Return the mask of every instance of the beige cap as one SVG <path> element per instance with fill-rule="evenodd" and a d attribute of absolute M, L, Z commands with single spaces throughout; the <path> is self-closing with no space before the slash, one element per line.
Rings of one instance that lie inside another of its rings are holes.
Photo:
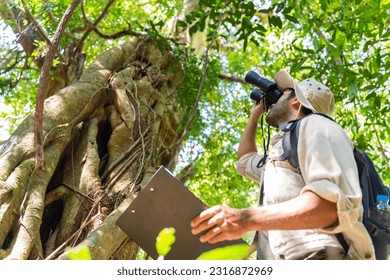
<path fill-rule="evenodd" d="M 297 98 L 301 105 L 315 112 L 324 114 L 330 116 L 334 113 L 334 98 L 333 94 L 330 89 L 326 86 L 311 78 L 302 81 L 297 83 L 293 80 L 289 73 L 284 70 L 280 70 L 275 77 L 275 82 L 280 90 L 284 90 L 288 88 L 294 89 Z"/>

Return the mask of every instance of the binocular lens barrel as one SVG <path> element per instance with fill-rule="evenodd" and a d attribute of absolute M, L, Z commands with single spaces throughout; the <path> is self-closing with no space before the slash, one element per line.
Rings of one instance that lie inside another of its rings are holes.
<path fill-rule="evenodd" d="M 265 96 L 265 93 L 259 89 L 253 89 L 250 94 L 250 97 L 253 101 L 258 102 Z"/>
<path fill-rule="evenodd" d="M 246 74 L 245 79 L 245 81 L 260 88 L 262 90 L 267 92 L 268 91 L 274 87 L 275 83 L 272 82 L 264 78 L 263 78 L 255 72 L 254 71 L 250 71 Z"/>
<path fill-rule="evenodd" d="M 271 106 L 271 105 L 276 103 L 282 94 L 275 83 L 267 79 L 261 77 L 260 75 L 253 71 L 249 71 L 245 76 L 244 80 L 248 83 L 257 86 L 258 88 L 251 91 L 250 98 L 255 101 L 258 102 L 265 97 L 266 108 Z"/>

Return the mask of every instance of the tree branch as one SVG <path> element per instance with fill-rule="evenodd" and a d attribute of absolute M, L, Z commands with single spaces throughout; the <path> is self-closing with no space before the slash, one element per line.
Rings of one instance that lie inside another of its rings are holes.
<path fill-rule="evenodd" d="M 113 34 L 104 34 L 95 26 L 93 26 L 93 31 L 100 37 L 106 39 L 115 39 L 119 38 L 123 36 L 129 35 L 134 36 L 142 36 L 142 34 L 135 32 L 130 29 L 128 30 L 124 30 L 117 32 Z"/>
<path fill-rule="evenodd" d="M 22 3 L 25 10 L 25 13 L 29 21 L 31 21 L 40 35 L 49 46 L 52 47 L 52 43 L 50 39 L 48 37 L 46 33 L 41 26 L 37 21 L 31 12 L 26 3 L 25 0 L 22 0 Z M 63 62 L 64 60 L 61 54 L 58 51 L 56 47 L 55 50 L 58 55 L 61 59 Z"/>
<path fill-rule="evenodd" d="M 21 51 L 18 51 L 15 46 L 15 48 L 8 50 L 7 54 L 5 55 L 3 60 L 1 61 L 0 59 L 0 74 L 2 75 L 10 71 L 15 69 L 19 62 L 23 61 L 23 57 L 20 57 Z M 10 63 L 12 62 L 11 66 L 7 64 L 11 64 Z M 14 60 L 13 62 L 11 61 Z"/>
<path fill-rule="evenodd" d="M 32 14 L 25 1 L 26 0 L 21 0 L 22 3 L 25 10 L 25 13 L 27 17 L 33 24 L 46 43 L 50 46 L 53 44 L 47 36 L 46 33 L 42 28 L 38 22 L 36 20 Z"/>
<path fill-rule="evenodd" d="M 110 0 L 107 4 L 103 11 L 100 15 L 95 21 L 84 34 L 82 38 L 80 40 L 74 52 L 76 53 L 81 52 L 82 47 L 83 43 L 88 36 L 94 29 L 98 24 L 106 15 L 109 9 L 115 1 L 116 0 Z M 85 16 L 83 12 L 83 16 L 84 15 L 86 21 L 89 23 L 89 21 Z"/>
<path fill-rule="evenodd" d="M 246 84 L 245 80 L 239 77 L 237 77 L 227 73 L 219 73 L 218 76 L 219 78 L 227 80 L 234 82 L 238 82 L 241 83 Z"/>
<path fill-rule="evenodd" d="M 376 129 L 375 131 L 375 135 L 379 144 L 381 152 L 381 154 L 386 163 L 389 164 L 387 154 L 386 156 L 386 151 L 384 146 L 382 145 L 381 138 L 380 138 L 378 133 Z"/>
<path fill-rule="evenodd" d="M 52 43 L 45 58 L 41 71 L 39 83 L 38 94 L 36 100 L 36 106 L 34 120 L 34 133 L 36 148 L 36 164 L 39 169 L 45 170 L 44 164 L 43 129 L 43 116 L 44 102 L 49 78 L 49 74 L 52 64 L 53 58 L 58 46 L 62 35 L 74 11 L 78 5 L 82 0 L 74 0 L 65 12 L 58 26 Z"/>

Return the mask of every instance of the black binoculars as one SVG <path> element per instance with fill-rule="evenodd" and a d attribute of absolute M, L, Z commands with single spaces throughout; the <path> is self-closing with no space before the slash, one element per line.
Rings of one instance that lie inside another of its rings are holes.
<path fill-rule="evenodd" d="M 245 82 L 258 87 L 257 89 L 253 89 L 250 94 L 250 98 L 254 101 L 258 103 L 261 99 L 265 98 L 265 107 L 268 109 L 271 105 L 276 103 L 281 96 L 282 95 L 282 91 L 278 89 L 277 85 L 273 82 L 260 76 L 260 75 L 253 71 L 249 71 L 245 76 Z"/>

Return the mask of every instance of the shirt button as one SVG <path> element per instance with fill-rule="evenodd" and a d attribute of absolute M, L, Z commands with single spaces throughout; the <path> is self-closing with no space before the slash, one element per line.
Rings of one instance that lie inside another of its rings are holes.
<path fill-rule="evenodd" d="M 279 259 L 284 260 L 285 259 L 285 255 L 281 254 L 279 255 Z"/>
<path fill-rule="evenodd" d="M 372 255 L 370 253 L 366 253 L 365 256 L 366 260 L 367 259 L 371 258 Z"/>

